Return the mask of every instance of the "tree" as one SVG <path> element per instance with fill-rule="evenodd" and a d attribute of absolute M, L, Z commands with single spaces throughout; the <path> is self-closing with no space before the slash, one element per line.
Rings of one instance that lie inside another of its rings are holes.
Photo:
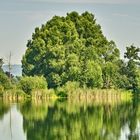
<path fill-rule="evenodd" d="M 124 57 L 128 59 L 133 61 L 138 60 L 140 61 L 140 55 L 139 57 L 140 53 L 140 48 L 139 47 L 135 47 L 134 45 L 129 46 L 131 47 L 126 47 L 126 51 Z"/>
<path fill-rule="evenodd" d="M 83 80 L 84 82 L 87 86 L 92 88 L 93 87 L 101 87 L 103 86 L 102 71 L 102 70 L 99 64 L 93 61 L 90 61 L 90 60 L 86 62 L 84 71 L 83 72 Z"/>
<path fill-rule="evenodd" d="M 54 16 L 50 21 L 43 25 L 39 28 L 35 28 L 35 32 L 32 35 L 32 39 L 28 41 L 27 45 L 27 49 L 25 54 L 22 60 L 23 75 L 31 76 L 38 75 L 43 75 L 47 79 L 49 87 L 55 87 L 64 85 L 66 82 L 71 81 L 79 82 L 81 86 L 86 85 L 92 87 L 101 87 L 102 83 L 102 69 L 104 64 L 109 61 L 113 63 L 119 59 L 119 51 L 113 41 L 108 41 L 102 32 L 100 25 L 96 23 L 96 19 L 92 13 L 85 12 L 80 15 L 76 12 L 71 12 L 65 17 Z M 99 78 L 97 81 L 97 77 Z"/>
<path fill-rule="evenodd" d="M 119 59 L 121 60 L 118 60 L 116 66 L 117 64 L 117 69 L 118 69 L 117 73 L 115 75 L 115 81 L 114 79 L 115 83 L 115 87 L 124 89 L 128 89 L 129 86 L 130 88 L 129 78 L 126 74 L 128 70 L 127 67 L 127 63 L 123 60 Z"/>
<path fill-rule="evenodd" d="M 2 66 L 4 63 L 2 58 L 0 58 L 0 83 L 1 89 L 0 90 L 3 89 L 10 89 L 11 87 L 10 81 L 8 77 L 4 72 L 2 68 Z"/>
<path fill-rule="evenodd" d="M 139 57 L 140 52 L 140 48 L 133 46 L 135 45 L 130 45 L 132 46 L 126 48 L 126 51 L 124 57 L 128 59 L 127 65 L 126 68 L 127 68 L 126 72 L 125 72 L 128 78 L 129 82 L 130 83 L 128 88 L 133 89 L 135 91 L 139 90 L 140 88 L 140 68 L 138 64 L 140 64 L 140 55 Z"/>
<path fill-rule="evenodd" d="M 11 84 L 9 79 L 5 73 L 4 74 L 3 70 L 0 70 L 0 85 L 5 89 L 10 89 L 11 88 Z"/>

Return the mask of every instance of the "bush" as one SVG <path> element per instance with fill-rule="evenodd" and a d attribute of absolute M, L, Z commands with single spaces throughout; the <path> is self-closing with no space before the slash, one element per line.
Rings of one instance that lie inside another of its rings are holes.
<path fill-rule="evenodd" d="M 67 93 L 64 88 L 60 87 L 59 86 L 56 90 L 56 94 L 58 97 L 65 98 L 68 96 Z"/>
<path fill-rule="evenodd" d="M 70 94 L 75 93 L 75 92 L 79 87 L 79 83 L 77 82 L 68 81 L 64 86 L 60 87 L 59 86 L 56 90 L 56 95 L 59 97 L 64 97 L 65 98 L 69 96 Z"/>
<path fill-rule="evenodd" d="M 21 89 L 26 93 L 30 95 L 31 95 L 31 92 L 36 89 L 47 89 L 47 83 L 44 77 L 43 76 L 39 77 L 41 76 L 33 76 L 35 77 L 29 76 L 31 77 L 26 76 L 24 78 L 23 76 L 20 80 L 19 85 L 20 89 Z"/>
<path fill-rule="evenodd" d="M 77 82 L 68 81 L 63 87 L 64 88 L 66 92 L 73 92 L 77 89 L 79 88 L 79 83 Z"/>
<path fill-rule="evenodd" d="M 5 73 L 1 70 L 0 71 L 0 85 L 5 89 L 10 89 L 11 88 L 11 84 L 9 79 Z"/>

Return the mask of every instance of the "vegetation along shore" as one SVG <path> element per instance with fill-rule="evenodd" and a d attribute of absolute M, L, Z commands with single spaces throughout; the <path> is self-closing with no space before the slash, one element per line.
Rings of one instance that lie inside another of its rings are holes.
<path fill-rule="evenodd" d="M 126 94 L 130 95 L 131 91 L 136 94 L 140 93 L 140 48 L 135 46 L 134 44 L 126 47 L 126 51 L 124 54 L 124 58 L 120 57 L 120 52 L 116 45 L 114 41 L 108 39 L 104 36 L 100 25 L 96 23 L 96 19 L 92 13 L 86 12 L 80 14 L 74 11 L 75 12 L 67 13 L 66 17 L 55 16 L 40 27 L 36 27 L 31 39 L 28 40 L 27 44 L 27 48 L 25 53 L 22 59 L 22 76 L 16 77 L 12 76 L 10 72 L 5 73 L 2 69 L 3 61 L 2 57 L 0 60 L 0 94 L 2 98 L 12 100 L 21 100 L 27 98 L 35 98 L 39 99 L 54 98 L 66 97 L 75 99 L 90 98 L 97 99 L 96 95 L 99 95 L 98 98 L 102 97 L 103 95 L 107 95 L 107 92 L 109 92 L 108 99 L 111 94 L 119 98 L 117 95 L 121 96 L 123 98 Z"/>

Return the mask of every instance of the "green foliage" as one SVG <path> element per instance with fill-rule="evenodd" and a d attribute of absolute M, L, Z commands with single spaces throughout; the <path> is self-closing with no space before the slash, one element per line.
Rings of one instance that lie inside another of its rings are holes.
<path fill-rule="evenodd" d="M 84 84 L 88 85 L 86 86 L 91 88 L 94 87 L 102 87 L 103 82 L 102 75 L 102 70 L 99 64 L 93 61 L 88 60 L 85 65 L 83 73 L 84 78 L 83 76 L 83 78 Z"/>
<path fill-rule="evenodd" d="M 140 48 L 134 46 L 134 45 L 130 45 L 132 46 L 126 48 L 125 58 L 129 59 L 128 60 L 126 67 L 126 69 L 125 73 L 128 78 L 129 84 L 130 85 L 126 88 L 133 89 L 134 91 L 135 92 L 139 92 L 140 86 L 140 66 L 139 68 L 140 60 L 140 55 L 139 57 L 140 52 Z"/>
<path fill-rule="evenodd" d="M 129 46 L 131 47 L 126 47 L 126 51 L 124 57 L 130 60 L 140 60 L 140 55 L 139 57 L 140 49 L 139 47 L 135 47 L 134 45 Z"/>
<path fill-rule="evenodd" d="M 136 80 L 137 85 L 136 86 L 136 92 L 139 93 L 140 93 L 140 68 L 137 72 L 137 76 L 135 80 Z"/>
<path fill-rule="evenodd" d="M 56 95 L 61 98 L 65 98 L 68 97 L 68 93 L 65 91 L 66 90 L 60 87 L 59 86 L 56 90 Z"/>
<path fill-rule="evenodd" d="M 14 89 L 16 85 L 16 83 L 15 79 L 11 76 L 11 79 L 9 78 L 7 74 L 8 74 L 8 72 L 6 73 L 3 71 L 2 66 L 4 64 L 3 59 L 0 58 L 0 93 L 3 93 L 5 91 L 3 90 Z"/>
<path fill-rule="evenodd" d="M 73 82 L 69 81 L 62 87 L 64 88 L 66 92 L 70 92 L 71 91 L 72 92 L 79 88 L 79 83 L 77 82 Z"/>
<path fill-rule="evenodd" d="M 102 64 L 108 61 L 113 62 L 119 59 L 119 51 L 116 47 L 115 43 L 112 41 L 108 41 L 102 33 L 101 27 L 97 24 L 93 14 L 86 12 L 80 15 L 76 12 L 68 13 L 66 17 L 55 16 L 49 21 L 40 28 L 35 28 L 35 31 L 32 35 L 32 39 L 28 41 L 27 45 L 27 49 L 25 54 L 22 59 L 23 75 L 31 76 L 36 75 L 42 75 L 46 78 L 48 82 L 48 86 L 55 88 L 63 85 L 69 81 L 75 81 L 80 83 L 80 86 L 87 86 L 92 88 L 97 87 L 102 87 L 103 83 L 102 72 Z"/>
<path fill-rule="evenodd" d="M 39 102 L 38 104 L 34 102 L 33 102 L 28 101 L 24 103 L 20 108 L 21 112 L 26 115 L 23 117 L 27 119 L 27 120 L 34 121 L 38 121 L 42 120 L 46 117 L 48 108 L 48 103 L 44 104 L 43 103 L 42 101 L 39 105 Z M 32 124 L 31 125 L 32 127 Z"/>
<path fill-rule="evenodd" d="M 104 88 L 110 88 L 115 86 L 115 82 L 114 84 L 117 75 L 118 73 L 118 68 L 116 64 L 114 63 L 109 62 L 105 63 L 105 65 L 103 67 L 103 74 L 104 84 Z"/>
<path fill-rule="evenodd" d="M 120 53 L 114 41 L 108 41 L 102 32 L 100 25 L 96 23 L 96 19 L 92 13 L 86 12 L 82 13 L 81 15 L 76 12 L 68 13 L 66 17 L 55 16 L 45 24 L 40 27 L 35 28 L 35 31 L 32 35 L 32 39 L 28 41 L 27 45 L 27 49 L 25 54 L 22 60 L 23 75 L 30 76 L 39 75 L 37 76 L 43 75 L 46 79 L 48 83 L 48 88 L 55 88 L 64 86 L 68 81 L 74 82 L 78 82 L 80 87 L 97 88 L 117 88 L 132 89 L 136 90 L 139 89 L 139 75 L 140 67 L 139 69 L 140 61 L 140 49 L 132 45 L 126 48 L 126 52 L 124 57 L 127 58 L 128 62 L 124 61 L 120 59 Z"/>
<path fill-rule="evenodd" d="M 117 74 L 116 72 L 113 77 L 114 79 L 113 80 L 115 83 L 115 87 L 125 89 L 129 86 L 129 83 L 128 78 L 126 74 L 127 69 L 126 65 L 127 65 L 123 60 L 119 60 L 119 62 L 118 60 L 116 66 L 117 64 L 117 71 L 116 69 Z"/>
<path fill-rule="evenodd" d="M 8 89 L 12 88 L 11 82 L 10 81 L 6 74 L 1 70 L 0 71 L 0 84 L 4 89 Z"/>
<path fill-rule="evenodd" d="M 23 77 L 20 79 L 19 86 L 24 92 L 30 95 L 33 90 L 36 89 L 46 89 L 47 87 L 47 83 L 44 77 L 40 76 L 42 77 L 37 76 L 31 77 L 33 76 L 28 77 L 27 76 Z"/>
<path fill-rule="evenodd" d="M 79 83 L 77 82 L 72 81 L 74 82 L 71 81 L 69 81 L 65 83 L 66 84 L 61 87 L 59 87 L 56 89 L 56 93 L 58 97 L 66 97 L 70 96 L 70 95 L 75 93 L 75 92 L 79 87 Z"/>

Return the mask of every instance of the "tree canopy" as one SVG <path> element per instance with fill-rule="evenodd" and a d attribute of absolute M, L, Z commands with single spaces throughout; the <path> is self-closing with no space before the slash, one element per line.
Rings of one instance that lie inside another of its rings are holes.
<path fill-rule="evenodd" d="M 92 13 L 86 12 L 80 14 L 76 12 L 70 12 L 72 13 L 67 13 L 66 17 L 55 16 L 45 24 L 43 24 L 40 28 L 36 27 L 35 31 L 32 35 L 32 39 L 28 40 L 26 53 L 23 57 L 22 61 L 23 75 L 30 76 L 39 75 L 43 75 L 46 79 L 48 83 L 48 87 L 54 88 L 60 86 L 64 85 L 66 82 L 71 81 L 79 82 L 80 86 L 86 86 L 92 88 L 96 87 L 97 88 L 101 87 L 108 88 L 114 87 L 125 88 L 128 84 L 128 75 L 124 73 L 123 68 L 127 69 L 124 61 L 120 59 L 120 54 L 119 50 L 116 46 L 114 41 L 110 41 L 104 36 L 100 25 L 96 21 L 95 17 Z M 130 58 L 136 58 L 137 52 L 134 47 L 131 53 L 127 48 L 126 57 Z M 134 52 L 134 57 L 130 54 Z"/>

